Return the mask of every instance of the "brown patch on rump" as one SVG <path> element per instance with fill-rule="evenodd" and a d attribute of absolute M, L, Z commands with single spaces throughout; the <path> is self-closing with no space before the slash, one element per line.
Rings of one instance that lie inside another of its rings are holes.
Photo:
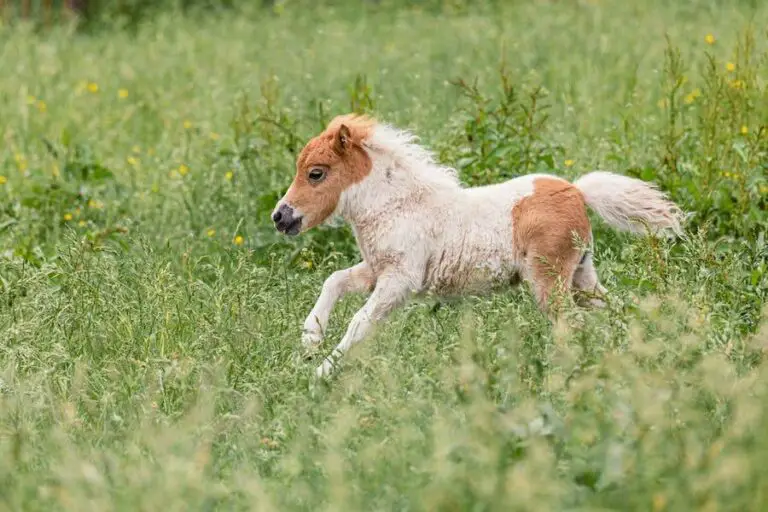
<path fill-rule="evenodd" d="M 307 230 L 323 222 L 336 208 L 342 192 L 350 186 L 363 180 L 370 172 L 372 165 L 370 158 L 363 148 L 363 143 L 370 135 L 376 121 L 367 117 L 349 114 L 335 117 L 324 131 L 309 141 L 302 150 L 297 160 L 297 170 L 294 180 L 285 196 L 285 201 L 303 214 L 305 218 L 302 229 Z M 320 183 L 311 183 L 308 178 L 309 171 L 317 167 L 326 170 L 326 177 Z"/>
<path fill-rule="evenodd" d="M 574 236 L 586 244 L 590 242 L 591 231 L 585 203 L 582 193 L 573 185 L 563 180 L 542 177 L 534 180 L 533 194 L 524 198 L 514 205 L 512 212 L 513 242 L 518 257 L 524 266 L 524 275 L 531 284 L 539 306 L 545 310 L 548 306 L 549 297 L 557 286 L 563 287 L 563 292 L 569 288 L 575 270 L 581 257 L 581 248 L 576 245 Z"/>

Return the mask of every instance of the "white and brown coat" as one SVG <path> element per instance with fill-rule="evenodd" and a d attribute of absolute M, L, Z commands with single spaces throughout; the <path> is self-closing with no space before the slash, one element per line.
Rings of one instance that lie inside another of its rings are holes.
<path fill-rule="evenodd" d="M 364 338 L 369 329 L 412 294 L 429 291 L 439 294 L 457 294 L 516 282 L 520 277 L 529 283 L 542 310 L 547 310 L 557 291 L 582 291 L 603 295 L 589 250 L 592 235 L 587 213 L 588 205 L 614 228 L 630 231 L 680 231 L 681 211 L 650 183 L 606 172 L 590 172 L 573 183 L 550 175 L 527 175 L 498 184 L 471 188 L 462 187 L 454 171 L 436 163 L 430 152 L 415 143 L 411 135 L 363 116 L 348 115 L 336 117 L 322 133 L 310 140 L 299 155 L 295 180 L 272 214 L 279 230 L 292 235 L 308 230 L 337 213 L 351 225 L 364 261 L 350 268 L 335 272 L 325 281 L 320 296 L 304 324 L 303 343 L 314 346 L 322 340 L 333 305 L 348 292 L 372 292 L 366 303 L 354 316 L 341 342 L 316 372 L 323 376 L 333 368 L 334 360 Z"/>

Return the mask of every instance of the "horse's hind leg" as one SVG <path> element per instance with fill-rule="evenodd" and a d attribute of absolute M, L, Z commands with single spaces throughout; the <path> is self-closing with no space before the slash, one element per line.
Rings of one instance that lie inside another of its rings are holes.
<path fill-rule="evenodd" d="M 577 296 L 591 305 L 597 307 L 604 307 L 605 303 L 600 297 L 605 295 L 607 291 L 600 283 L 598 277 L 594 264 L 591 251 L 587 251 L 584 255 L 574 273 L 572 281 L 572 286 L 573 290 Z"/>
<path fill-rule="evenodd" d="M 566 261 L 556 260 L 554 255 L 549 258 L 541 254 L 531 256 L 528 262 L 528 280 L 531 285 L 538 307 L 552 317 L 559 308 L 561 299 L 570 290 L 574 271 L 577 261 L 570 257 Z"/>

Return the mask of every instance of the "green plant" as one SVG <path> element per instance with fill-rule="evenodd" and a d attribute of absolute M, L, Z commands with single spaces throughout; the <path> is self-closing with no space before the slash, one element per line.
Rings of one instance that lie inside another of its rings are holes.
<path fill-rule="evenodd" d="M 454 83 L 468 104 L 462 111 L 464 122 L 456 141 L 458 147 L 457 164 L 467 182 L 472 185 L 486 184 L 532 172 L 553 172 L 556 168 L 556 160 L 561 149 L 547 140 L 545 127 L 548 120 L 546 94 L 541 86 L 530 87 L 520 92 L 520 87 L 515 85 L 506 71 L 501 69 L 501 97 L 496 101 L 483 95 L 476 84 L 470 84 L 461 78 Z"/>

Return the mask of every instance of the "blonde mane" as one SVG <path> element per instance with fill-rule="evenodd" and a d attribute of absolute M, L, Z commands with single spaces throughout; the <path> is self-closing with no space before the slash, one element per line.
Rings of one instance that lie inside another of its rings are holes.
<path fill-rule="evenodd" d="M 456 187 L 461 186 L 457 171 L 451 167 L 442 165 L 437 162 L 432 151 L 417 143 L 418 137 L 406 130 L 398 129 L 390 125 L 374 121 L 373 129 L 367 139 L 363 141 L 363 146 L 369 150 L 389 157 L 398 167 L 407 171 L 420 181 L 436 185 Z"/>

